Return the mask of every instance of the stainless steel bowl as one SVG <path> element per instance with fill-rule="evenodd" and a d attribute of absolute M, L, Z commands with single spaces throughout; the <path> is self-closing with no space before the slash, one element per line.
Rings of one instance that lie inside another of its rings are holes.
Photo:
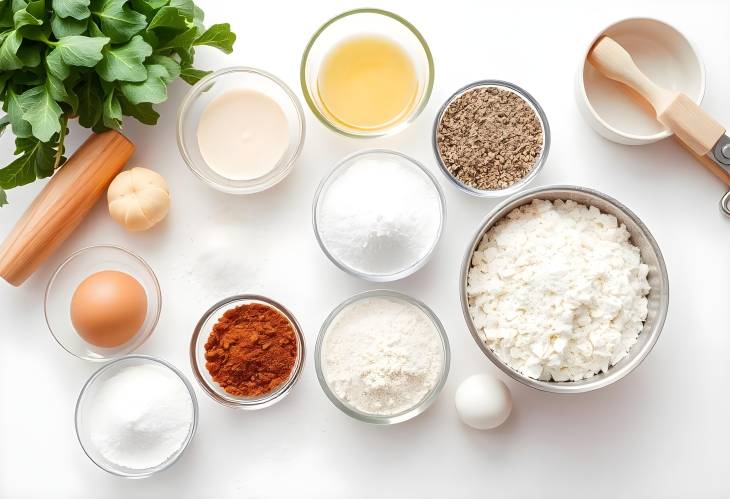
<path fill-rule="evenodd" d="M 460 290 L 462 310 L 472 336 L 485 355 L 499 368 L 514 379 L 526 385 L 543 391 L 555 393 L 580 393 L 595 390 L 609 385 L 621 379 L 635 369 L 649 353 L 659 337 L 667 314 L 669 299 L 669 289 L 667 272 L 661 252 L 655 240 L 647 228 L 638 217 L 625 206 L 616 200 L 600 192 L 582 187 L 566 185 L 555 185 L 531 189 L 511 197 L 496 207 L 480 225 L 467 249 L 462 265 L 460 276 Z M 507 365 L 482 341 L 470 315 L 466 289 L 468 272 L 471 267 L 472 255 L 486 232 L 499 220 L 517 207 L 530 203 L 533 199 L 556 200 L 572 200 L 581 204 L 594 206 L 603 212 L 614 215 L 620 223 L 624 224 L 631 235 L 631 242 L 639 248 L 643 262 L 649 266 L 648 280 L 651 287 L 648 297 L 648 315 L 637 341 L 633 346 L 626 357 L 604 372 L 580 381 L 560 382 L 538 380 L 525 376 Z"/>

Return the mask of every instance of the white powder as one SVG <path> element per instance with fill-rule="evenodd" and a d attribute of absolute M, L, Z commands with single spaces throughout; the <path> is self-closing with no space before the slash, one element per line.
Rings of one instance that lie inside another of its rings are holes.
<path fill-rule="evenodd" d="M 436 242 L 440 228 L 441 206 L 438 192 L 430 178 L 417 167 L 407 163 L 405 159 L 394 155 L 381 154 L 376 158 L 364 157 L 357 159 L 336 177 L 323 194 L 318 211 L 318 226 L 323 243 L 330 253 L 343 264 L 360 272 L 371 274 L 393 274 L 406 269 L 425 258 Z"/>
<path fill-rule="evenodd" d="M 364 298 L 343 309 L 326 332 L 322 357 L 325 379 L 336 396 L 353 408 L 362 412 L 379 415 L 395 415 L 416 406 L 438 383 L 444 362 L 442 344 L 438 332 L 432 322 L 422 310 L 411 304 L 398 300 L 383 298 Z"/>
<path fill-rule="evenodd" d="M 151 364 L 143 364 L 125 367 L 116 374 L 101 383 L 89 402 L 88 421 L 91 441 L 103 457 L 118 466 L 138 470 L 154 467 L 163 463 L 183 446 L 193 422 L 193 406 L 189 392 L 178 376 L 161 365 Z"/>
<path fill-rule="evenodd" d="M 639 250 L 629 242 L 630 235 L 624 225 L 619 226 L 615 216 L 601 213 L 596 207 L 589 207 L 572 202 L 535 200 L 512 211 L 486 234 L 474 254 L 468 280 L 469 309 L 479 334 L 496 355 L 514 369 L 531 378 L 560 381 L 584 379 L 606 370 L 624 357 L 636 342 L 647 315 L 648 267 L 641 262 Z"/>

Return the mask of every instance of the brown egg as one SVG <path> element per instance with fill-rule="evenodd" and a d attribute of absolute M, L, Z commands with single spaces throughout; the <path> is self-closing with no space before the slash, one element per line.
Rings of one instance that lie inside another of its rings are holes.
<path fill-rule="evenodd" d="M 147 312 L 147 297 L 143 286 L 133 277 L 123 272 L 115 271 L 101 271 L 86 278 L 76 289 L 71 300 L 71 320 L 78 334 L 87 342 L 100 347 L 115 347 L 123 344 L 132 338 L 139 330 L 144 322 Z"/>

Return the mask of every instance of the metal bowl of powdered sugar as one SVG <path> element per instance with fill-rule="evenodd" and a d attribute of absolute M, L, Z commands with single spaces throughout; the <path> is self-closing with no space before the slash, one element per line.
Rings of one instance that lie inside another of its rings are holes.
<path fill-rule="evenodd" d="M 482 351 L 498 368 L 525 385 L 551 393 L 583 393 L 607 386 L 623 378 L 637 367 L 649 353 L 658 339 L 667 315 L 669 296 L 667 271 L 660 249 L 648 229 L 636 215 L 620 202 L 598 191 L 578 186 L 556 185 L 532 189 L 513 196 L 496 207 L 480 225 L 466 251 L 460 274 L 460 294 L 463 313 L 472 336 Z"/>

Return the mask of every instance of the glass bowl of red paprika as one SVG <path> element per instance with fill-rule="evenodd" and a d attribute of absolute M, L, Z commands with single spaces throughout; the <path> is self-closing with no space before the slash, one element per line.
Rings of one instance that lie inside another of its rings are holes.
<path fill-rule="evenodd" d="M 221 300 L 205 312 L 195 327 L 190 344 L 190 358 L 192 370 L 197 381 L 207 394 L 222 405 L 247 410 L 261 409 L 270 406 L 279 401 L 291 391 L 301 373 L 305 356 L 305 342 L 301 327 L 291 312 L 277 302 L 261 295 L 243 294 Z"/>

